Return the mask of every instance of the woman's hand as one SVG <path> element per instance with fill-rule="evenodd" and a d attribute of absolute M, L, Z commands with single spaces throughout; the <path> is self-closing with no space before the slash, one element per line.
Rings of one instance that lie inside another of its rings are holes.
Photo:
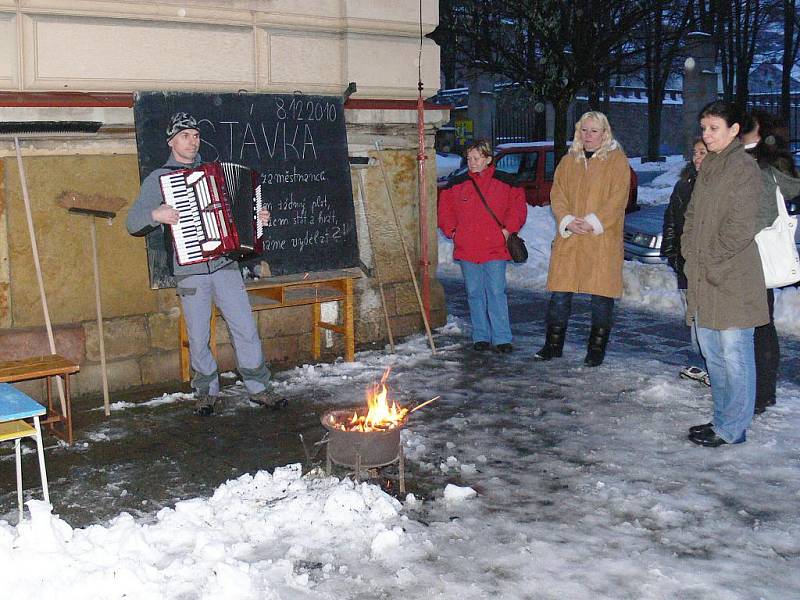
<path fill-rule="evenodd" d="M 263 208 L 259 210 L 258 214 L 258 218 L 261 223 L 265 225 L 268 223 L 271 216 L 271 214 L 269 210 L 265 208 Z"/>
<path fill-rule="evenodd" d="M 567 225 L 566 224 L 566 229 L 570 231 L 575 234 L 581 235 L 591 233 L 594 231 L 593 227 L 583 218 L 578 217 L 573 220 Z"/>

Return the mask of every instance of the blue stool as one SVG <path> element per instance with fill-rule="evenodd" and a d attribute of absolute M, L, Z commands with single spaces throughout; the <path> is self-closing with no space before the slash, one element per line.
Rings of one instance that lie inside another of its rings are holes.
<path fill-rule="evenodd" d="M 26 437 L 34 437 L 36 441 L 39 465 L 44 498 L 45 502 L 49 503 L 49 493 L 45 465 L 39 416 L 44 415 L 46 411 L 45 407 L 41 405 L 25 394 L 9 384 L 0 382 L 0 441 L 15 440 L 17 489 L 20 523 L 23 518 L 23 502 L 20 439 Z M 32 418 L 34 423 L 32 428 L 24 419 Z"/>

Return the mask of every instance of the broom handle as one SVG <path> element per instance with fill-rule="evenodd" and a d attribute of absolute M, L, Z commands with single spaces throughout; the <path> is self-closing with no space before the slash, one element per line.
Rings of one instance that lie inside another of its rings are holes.
<path fill-rule="evenodd" d="M 363 170 L 358 170 L 359 194 L 366 224 L 372 257 L 372 264 L 378 284 L 382 308 L 388 335 L 391 353 L 395 353 L 395 348 L 392 329 L 387 309 L 383 282 L 380 274 L 371 227 L 370 227 L 367 213 L 365 196 L 366 190 L 365 176 Z"/>
<path fill-rule="evenodd" d="M 107 374 L 106 367 L 106 359 L 104 343 L 104 334 L 101 304 L 100 285 L 100 281 L 98 265 L 98 261 L 96 227 L 96 221 L 95 217 L 89 216 L 92 246 L 94 278 L 95 284 L 95 294 L 97 318 L 101 364 L 105 416 L 110 416 L 110 405 Z"/>
<path fill-rule="evenodd" d="M 390 185 L 387 174 L 384 167 L 383 156 L 379 141 L 376 139 L 375 144 L 379 157 L 379 163 L 386 188 L 387 195 L 398 233 L 415 291 L 421 315 L 425 328 L 432 354 L 436 354 L 436 350 L 427 316 L 425 312 L 414 269 L 407 249 L 399 220 L 392 197 Z"/>
<path fill-rule="evenodd" d="M 14 136 L 14 140 L 20 180 L 24 203 L 29 234 L 40 295 L 51 354 L 56 354 L 54 338 L 49 315 L 49 311 L 47 303 L 35 234 L 28 192 L 26 176 L 21 154 L 20 145 L 18 136 Z M 56 378 L 62 412 L 65 418 L 67 414 L 65 396 L 61 377 Z"/>

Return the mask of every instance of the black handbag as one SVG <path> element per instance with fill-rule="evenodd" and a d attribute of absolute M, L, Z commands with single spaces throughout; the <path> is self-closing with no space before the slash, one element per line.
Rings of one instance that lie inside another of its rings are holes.
<path fill-rule="evenodd" d="M 526 247 L 524 239 L 516 233 L 510 233 L 506 241 L 507 248 L 514 263 L 524 263 L 528 258 L 528 251 Z M 489 206 L 480 189 L 474 179 L 470 179 L 486 209 L 490 214 L 501 229 L 505 229 L 504 225 L 501 223 Z"/>

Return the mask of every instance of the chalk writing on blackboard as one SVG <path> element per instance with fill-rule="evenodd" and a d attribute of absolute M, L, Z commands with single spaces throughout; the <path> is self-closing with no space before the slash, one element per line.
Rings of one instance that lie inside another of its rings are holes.
<path fill-rule="evenodd" d="M 296 94 L 217 94 L 142 92 L 136 94 L 134 109 L 141 178 L 165 162 L 168 152 L 163 132 L 171 114 L 178 111 L 190 112 L 198 120 L 201 136 L 200 154 L 204 162 L 220 161 L 241 163 L 260 172 L 264 202 L 273 215 L 265 230 L 264 254 L 243 259 L 243 267 L 266 261 L 273 276 L 358 266 L 358 249 L 342 99 L 337 97 L 311 96 Z M 173 284 L 163 265 L 154 265 L 151 259 L 151 283 L 156 287 L 168 287 Z M 163 243 L 163 235 L 153 235 L 147 245 Z"/>

